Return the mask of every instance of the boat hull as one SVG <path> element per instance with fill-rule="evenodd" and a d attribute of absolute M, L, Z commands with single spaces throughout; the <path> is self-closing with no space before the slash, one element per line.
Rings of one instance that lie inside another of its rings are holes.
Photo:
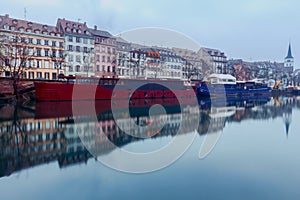
<path fill-rule="evenodd" d="M 117 86 L 107 85 L 107 86 L 91 84 L 81 84 L 61 82 L 35 82 L 36 101 L 61 101 L 84 100 L 98 100 L 121 99 L 142 99 L 165 98 L 188 98 L 195 97 L 195 89 L 191 87 L 176 87 L 169 89 L 167 89 L 171 87 L 161 86 L 158 82 L 157 84 L 149 83 L 149 86 L 145 81 L 143 86 L 136 89 L 135 90 L 131 89 L 130 84 L 127 84 L 123 86 Z"/>
<path fill-rule="evenodd" d="M 257 85 L 253 85 L 250 87 L 245 86 L 245 84 L 241 85 L 237 84 L 238 85 L 228 84 L 229 85 L 223 84 L 202 84 L 196 88 L 196 92 L 197 96 L 203 97 L 216 96 L 245 96 L 266 95 L 270 95 L 271 93 L 271 88 L 264 86 Z"/>

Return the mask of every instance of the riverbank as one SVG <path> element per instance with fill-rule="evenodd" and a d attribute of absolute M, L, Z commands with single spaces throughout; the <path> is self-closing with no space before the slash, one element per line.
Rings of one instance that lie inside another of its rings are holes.
<path fill-rule="evenodd" d="M 0 78 L 0 104 L 10 103 L 15 101 L 14 91 L 13 86 L 13 80 L 12 80 L 8 78 Z M 34 81 L 32 80 L 20 80 L 18 84 L 18 92 L 20 96 L 20 100 L 23 101 L 33 100 L 35 95 L 34 88 Z"/>

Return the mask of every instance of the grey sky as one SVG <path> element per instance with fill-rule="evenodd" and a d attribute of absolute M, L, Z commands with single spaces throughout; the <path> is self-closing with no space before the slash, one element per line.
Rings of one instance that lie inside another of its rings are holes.
<path fill-rule="evenodd" d="M 86 21 L 91 28 L 96 24 L 101 29 L 107 30 L 114 34 L 136 28 L 145 27 L 159 27 L 176 30 L 187 35 L 195 40 L 202 46 L 216 48 L 223 50 L 230 58 L 241 58 L 254 61 L 259 60 L 282 61 L 286 55 L 289 39 L 292 43 L 292 50 L 297 64 L 297 60 L 300 59 L 298 47 L 300 46 L 300 23 L 296 23 L 300 17 L 300 12 L 297 10 L 300 5 L 299 1 L 293 0 L 253 0 L 249 1 L 233 0 L 221 1 L 223 0 L 199 1 L 186 0 L 178 2 L 170 0 L 156 0 L 146 1 L 124 0 L 80 0 L 75 2 L 71 0 L 54 0 L 46 2 L 38 0 L 12 0 L 1 2 L 0 14 L 10 14 L 10 16 L 18 18 L 24 18 L 24 7 L 27 7 L 27 19 L 30 20 L 55 25 L 58 17 L 72 20 L 76 20 Z"/>

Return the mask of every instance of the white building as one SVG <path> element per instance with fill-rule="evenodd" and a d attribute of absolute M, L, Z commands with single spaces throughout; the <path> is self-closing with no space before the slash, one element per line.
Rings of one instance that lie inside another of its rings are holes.
<path fill-rule="evenodd" d="M 57 23 L 57 27 L 59 31 L 61 31 L 64 35 L 65 41 L 65 45 L 66 59 L 65 57 L 66 65 L 66 75 L 87 76 L 94 76 L 94 38 L 91 34 L 86 24 L 86 23 L 75 22 L 62 19 L 58 19 Z"/>

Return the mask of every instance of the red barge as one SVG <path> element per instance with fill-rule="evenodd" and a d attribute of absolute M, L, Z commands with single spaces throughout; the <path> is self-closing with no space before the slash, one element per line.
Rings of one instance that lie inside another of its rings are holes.
<path fill-rule="evenodd" d="M 109 78 L 66 77 L 59 77 L 64 79 L 64 81 L 57 81 L 53 82 L 47 81 L 37 81 L 34 83 L 35 87 L 36 99 L 38 101 L 61 101 L 84 100 L 99 100 L 122 99 L 144 99 L 167 98 L 188 98 L 195 97 L 195 86 L 191 82 L 179 80 L 146 79 L 131 79 Z"/>

